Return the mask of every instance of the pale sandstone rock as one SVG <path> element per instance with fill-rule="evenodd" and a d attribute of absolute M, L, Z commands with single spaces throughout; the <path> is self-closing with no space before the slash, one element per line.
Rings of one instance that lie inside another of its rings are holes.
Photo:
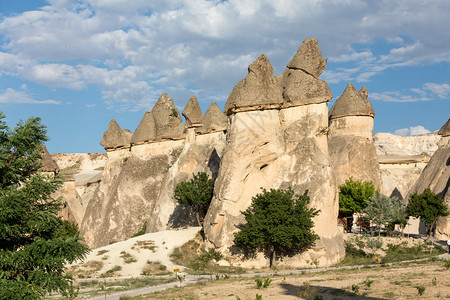
<path fill-rule="evenodd" d="M 432 192 L 437 193 L 443 200 L 450 210 L 450 136 L 447 135 L 446 128 L 449 122 L 446 122 L 439 132 L 442 136 L 439 148 L 433 155 L 419 178 L 411 189 L 408 195 L 408 199 L 413 192 L 421 193 L 425 188 L 430 188 Z M 442 240 L 450 239 L 450 216 L 445 217 L 439 217 L 436 226 L 435 237 Z"/>
<path fill-rule="evenodd" d="M 203 118 L 204 120 L 204 124 L 201 128 L 196 128 L 195 131 L 198 134 L 202 134 L 220 131 L 225 131 L 227 128 L 228 120 L 225 114 L 223 113 L 215 102 L 212 102 L 206 112 Z"/>
<path fill-rule="evenodd" d="M 336 175 L 336 179 L 338 186 L 344 184 L 347 179 L 351 177 L 357 180 L 370 181 L 374 184 L 375 188 L 382 188 L 381 174 L 376 151 L 372 138 L 374 111 L 367 97 L 367 90 L 363 87 L 359 93 L 355 88 L 352 83 L 349 83 L 343 93 L 337 100 L 329 112 L 328 144 L 330 157 Z"/>
<path fill-rule="evenodd" d="M 115 119 L 113 119 L 109 122 L 108 129 L 108 130 L 104 132 L 103 137 L 100 143 L 105 149 L 106 150 L 112 150 L 118 148 L 129 147 L 130 145 L 129 140 L 117 123 Z"/>
<path fill-rule="evenodd" d="M 194 96 L 189 99 L 189 100 L 182 113 L 186 120 L 186 128 L 197 127 L 199 127 L 203 126 L 203 117 L 202 112 L 196 97 Z"/>
<path fill-rule="evenodd" d="M 306 38 L 303 42 L 294 57 L 287 66 L 290 69 L 299 69 L 315 77 L 315 78 L 319 78 L 320 74 L 325 70 L 327 63 L 327 59 L 323 59 L 321 51 L 319 49 L 317 38 Z"/>
<path fill-rule="evenodd" d="M 421 135 L 405 136 L 401 136 L 388 133 L 380 133 L 382 132 L 373 134 L 374 143 L 378 156 L 406 156 L 421 155 L 423 154 L 431 157 L 438 148 L 438 146 L 441 136 L 435 132 Z"/>
<path fill-rule="evenodd" d="M 252 197 L 261 192 L 261 188 L 286 188 L 291 186 L 296 193 L 303 193 L 307 188 L 311 197 L 311 206 L 321 209 L 321 213 L 315 218 L 315 231 L 321 238 L 314 248 L 300 255 L 285 259 L 279 263 L 294 266 L 305 266 L 308 259 L 317 259 L 320 265 L 328 265 L 339 261 L 343 256 L 343 240 L 337 229 L 336 222 L 338 207 L 336 186 L 333 181 L 329 162 L 326 136 L 327 120 L 327 108 L 325 103 L 274 110 L 240 112 L 230 116 L 230 123 L 227 133 L 227 143 L 215 187 L 214 197 L 204 223 L 207 245 L 229 254 L 233 252 L 233 233 L 237 230 L 236 226 L 245 221 L 241 212 L 249 207 Z M 254 266 L 267 264 L 268 259 L 243 262 Z"/>
<path fill-rule="evenodd" d="M 280 86 L 277 79 L 273 74 L 273 69 L 267 57 L 262 53 L 248 68 L 248 73 L 247 77 L 239 82 L 232 90 L 225 105 L 225 113 L 228 115 L 235 112 L 242 111 L 280 107 L 283 101 Z"/>

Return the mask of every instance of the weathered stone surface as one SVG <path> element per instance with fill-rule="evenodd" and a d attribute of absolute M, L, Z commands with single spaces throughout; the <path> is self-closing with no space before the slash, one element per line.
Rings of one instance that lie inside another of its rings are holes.
<path fill-rule="evenodd" d="M 225 113 L 228 115 L 237 112 L 242 111 L 264 109 L 276 107 L 280 107 L 283 101 L 280 86 L 277 78 L 273 74 L 273 68 L 268 59 L 263 53 L 248 67 L 248 73 L 247 77 L 239 82 L 232 90 L 225 105 Z"/>
<path fill-rule="evenodd" d="M 134 133 L 130 141 L 132 145 L 139 144 L 141 144 L 147 142 L 155 141 L 156 139 L 156 126 L 154 116 L 151 110 L 150 112 L 146 111 L 144 115 Z"/>
<path fill-rule="evenodd" d="M 337 192 L 329 162 L 326 133 L 327 123 L 327 105 L 323 103 L 319 104 L 293 107 L 279 110 L 250 111 L 237 113 L 230 116 L 230 125 L 227 132 L 227 142 L 215 186 L 214 197 L 204 223 L 207 245 L 229 254 L 233 252 L 233 233 L 237 231 L 237 226 L 245 221 L 241 212 L 249 207 L 252 197 L 259 193 L 261 188 L 283 188 L 292 187 L 296 193 L 302 193 L 308 188 L 312 206 L 322 211 L 315 219 L 315 231 L 321 238 L 314 248 L 292 258 L 288 258 L 280 263 L 292 266 L 305 266 L 308 259 L 317 259 L 320 265 L 327 265 L 337 262 L 343 257 L 344 249 L 342 237 L 338 231 L 336 222 L 338 207 Z M 258 262 L 266 265 L 268 260 L 264 259 Z M 253 266 L 259 261 L 250 261 Z"/>
<path fill-rule="evenodd" d="M 228 120 L 225 114 L 223 113 L 215 102 L 212 102 L 206 112 L 203 118 L 204 120 L 204 125 L 201 127 L 196 129 L 195 132 L 199 134 L 212 133 L 210 132 L 225 131 L 227 128 Z"/>
<path fill-rule="evenodd" d="M 189 207 L 182 205 L 178 205 L 174 197 L 174 189 L 179 182 L 192 178 L 192 174 L 200 172 L 206 172 L 211 179 L 216 179 L 225 142 L 225 133 L 219 132 L 196 136 L 193 129 L 188 129 L 188 136 L 185 142 L 182 150 L 178 158 L 168 169 L 161 186 L 159 195 L 155 200 L 151 211 L 148 211 L 147 232 L 154 232 L 164 230 L 169 227 L 174 228 L 186 226 L 197 226 L 194 215 Z"/>
<path fill-rule="evenodd" d="M 408 197 L 415 192 L 421 193 L 424 189 L 429 188 L 435 193 L 439 194 L 442 199 L 444 199 L 444 203 L 450 208 L 450 145 L 447 145 L 447 147 L 443 147 L 437 150 L 432 157 L 419 178 L 409 192 Z M 435 237 L 442 240 L 450 239 L 450 217 L 440 217 L 436 225 Z"/>
<path fill-rule="evenodd" d="M 108 129 L 108 130 L 104 132 L 103 137 L 100 143 L 105 149 L 106 150 L 110 150 L 118 148 L 128 147 L 130 146 L 128 138 L 123 134 L 122 130 L 118 124 L 117 123 L 115 119 L 113 119 L 109 122 Z"/>
<path fill-rule="evenodd" d="M 358 180 L 366 181 L 370 181 L 374 184 L 375 188 L 382 188 L 381 175 L 377 155 L 372 137 L 374 112 L 368 99 L 367 90 L 363 87 L 359 93 L 350 82 L 343 93 L 337 100 L 329 112 L 328 144 L 330 157 L 335 174 L 338 186 L 344 184 L 347 179 L 351 177 Z"/>
<path fill-rule="evenodd" d="M 367 91 L 364 86 L 359 93 L 354 87 L 352 83 L 349 83 L 341 96 L 337 99 L 335 103 L 329 112 L 329 118 L 334 119 L 343 117 L 348 116 L 369 116 L 373 118 L 375 115 L 374 111 L 370 102 L 368 99 Z"/>
<path fill-rule="evenodd" d="M 323 59 L 321 51 L 319 50 L 317 38 L 306 38 L 303 42 L 298 50 L 296 54 L 287 66 L 290 69 L 298 69 L 303 71 L 315 77 L 315 78 L 319 78 L 320 74 L 325 70 L 327 63 L 327 59 Z"/>
<path fill-rule="evenodd" d="M 197 127 L 203 126 L 203 115 L 200 107 L 196 97 L 194 96 L 189 99 L 189 100 L 182 113 L 186 120 L 186 128 Z"/>
<path fill-rule="evenodd" d="M 183 139 L 185 136 L 185 128 L 183 124 L 181 116 L 173 102 L 173 100 L 165 93 L 163 93 L 153 107 L 152 112 L 155 121 L 156 135 L 157 140 L 174 139 Z"/>
<path fill-rule="evenodd" d="M 380 133 L 382 132 L 373 134 L 373 139 L 377 154 L 380 156 L 411 156 L 424 154 L 431 157 L 438 148 L 438 144 L 441 138 L 441 136 L 436 133 L 431 133 L 419 135 L 407 136 L 401 136 L 389 133 Z"/>
<path fill-rule="evenodd" d="M 122 133 L 125 138 L 128 145 L 132 144 L 131 143 L 131 139 L 133 135 L 133 133 L 129 130 L 128 129 L 124 129 L 122 132 Z"/>
<path fill-rule="evenodd" d="M 438 134 L 445 137 L 450 136 L 450 118 L 440 129 L 438 132 Z"/>
<path fill-rule="evenodd" d="M 60 170 L 58 165 L 56 162 L 49 153 L 45 145 L 42 146 L 41 155 L 41 161 L 40 159 L 41 166 L 41 170 L 44 172 L 48 172 L 57 174 Z"/>
<path fill-rule="evenodd" d="M 284 102 L 282 107 L 288 107 L 302 105 L 314 104 L 327 102 L 331 100 L 333 96 L 326 82 L 316 78 L 311 75 L 300 70 L 287 68 L 279 77 L 282 87 Z"/>

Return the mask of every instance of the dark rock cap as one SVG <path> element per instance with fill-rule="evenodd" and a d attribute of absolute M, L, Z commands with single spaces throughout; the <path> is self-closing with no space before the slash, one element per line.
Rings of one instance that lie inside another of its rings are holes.
<path fill-rule="evenodd" d="M 44 172 L 50 172 L 59 173 L 60 170 L 58 165 L 55 160 L 53 160 L 47 149 L 45 145 L 43 145 L 41 151 L 41 170 Z"/>
<path fill-rule="evenodd" d="M 206 112 L 204 116 L 204 126 L 196 129 L 196 133 L 201 134 L 211 133 L 212 132 L 223 131 L 227 129 L 227 118 L 226 116 L 215 102 L 212 102 Z"/>
<path fill-rule="evenodd" d="M 189 100 L 182 113 L 186 120 L 186 127 L 188 128 L 195 127 L 199 127 L 203 125 L 203 115 L 200 107 L 196 97 L 194 96 L 189 99 Z"/>
<path fill-rule="evenodd" d="M 369 116 L 374 118 L 375 114 L 371 104 L 367 97 L 367 91 L 365 87 L 362 88 L 359 93 L 355 88 L 352 83 L 349 83 L 341 96 L 337 99 L 335 103 L 332 107 L 329 112 L 329 119 L 333 119 L 341 117 L 350 116 Z"/>
<path fill-rule="evenodd" d="M 444 137 L 450 136 L 450 118 L 440 129 L 438 132 L 438 134 Z"/>
<path fill-rule="evenodd" d="M 103 137 L 100 143 L 105 149 L 114 149 L 116 148 L 129 146 L 129 144 L 128 139 L 124 136 L 122 131 L 120 127 L 117 123 L 115 119 L 113 119 L 109 122 L 108 129 L 108 130 L 104 132 Z"/>
<path fill-rule="evenodd" d="M 153 107 L 152 112 L 154 119 L 156 131 L 156 140 L 169 139 L 179 139 L 184 138 L 185 134 L 185 128 L 181 116 L 176 107 L 172 99 L 165 93 L 163 93 Z"/>
<path fill-rule="evenodd" d="M 273 68 L 268 58 L 262 53 L 248 68 L 248 75 L 235 86 L 229 96 L 225 106 L 225 113 L 228 115 L 240 111 L 258 110 L 260 109 L 269 108 L 272 106 L 279 107 L 283 102 L 280 85 L 278 79 L 273 74 Z"/>
<path fill-rule="evenodd" d="M 317 78 L 319 77 L 321 73 L 325 70 L 327 63 L 327 59 L 323 59 L 321 51 L 319 49 L 318 42 L 317 38 L 306 38 L 303 42 L 295 55 L 292 59 L 287 66 L 290 69 L 298 69 L 303 71 Z"/>
<path fill-rule="evenodd" d="M 146 111 L 144 115 L 134 133 L 131 138 L 130 142 L 132 145 L 146 142 L 153 141 L 156 139 L 156 127 L 154 117 L 151 111 L 150 112 Z"/>

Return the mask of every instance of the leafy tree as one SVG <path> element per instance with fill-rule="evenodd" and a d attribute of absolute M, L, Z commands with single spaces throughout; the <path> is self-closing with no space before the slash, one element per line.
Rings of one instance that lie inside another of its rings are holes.
<path fill-rule="evenodd" d="M 391 206 L 390 219 L 388 222 L 388 229 L 389 227 L 391 231 L 395 228 L 395 224 L 398 224 L 402 230 L 402 234 L 403 236 L 403 231 L 406 226 L 408 222 L 409 217 L 406 211 L 406 207 L 405 200 L 401 198 L 395 196 L 390 198 L 391 202 Z"/>
<path fill-rule="evenodd" d="M 428 229 L 428 239 L 432 238 L 431 237 L 431 232 L 437 220 L 441 216 L 448 216 L 449 212 L 447 207 L 444 203 L 444 200 L 440 198 L 438 194 L 433 193 L 428 187 L 423 192 L 419 194 L 416 192 L 411 195 L 406 209 L 409 216 L 420 218 L 421 221 L 425 223 Z"/>
<path fill-rule="evenodd" d="M 40 123 L 40 118 L 31 118 L 24 122 L 20 121 L 12 131 L 6 126 L 4 114 L 0 112 L 0 299 L 39 299 L 49 292 L 58 291 L 67 296 L 72 293 L 71 277 L 63 274 L 65 265 L 83 257 L 89 249 L 81 244 L 78 229 L 75 224 L 63 220 L 57 215 L 63 205 L 60 199 L 52 199 L 51 194 L 56 191 L 61 182 L 57 178 L 44 177 L 40 171 L 40 152 L 43 142 L 47 140 L 45 126 Z"/>
<path fill-rule="evenodd" d="M 212 199 L 213 195 L 213 191 L 214 183 L 212 179 L 208 178 L 207 174 L 203 172 L 198 173 L 193 175 L 193 178 L 189 181 L 184 181 L 179 183 L 175 188 L 174 192 L 175 198 L 179 204 L 183 204 L 188 205 L 192 207 L 196 214 L 196 218 L 199 226 L 201 226 L 201 221 L 204 217 Z"/>
<path fill-rule="evenodd" d="M 319 238 L 312 230 L 314 224 L 312 218 L 318 214 L 319 210 L 307 207 L 310 200 L 307 189 L 303 195 L 296 195 L 290 187 L 288 190 L 271 189 L 269 192 L 264 189 L 261 193 L 252 198 L 251 206 L 246 210 L 242 212 L 246 220 L 246 224 L 240 226 L 240 230 L 234 234 L 234 243 L 239 247 L 247 251 L 252 252 L 261 250 L 269 254 L 271 267 L 276 259 L 276 255 L 282 256 L 290 253 L 303 251 L 310 247 Z"/>
<path fill-rule="evenodd" d="M 394 197 L 390 198 L 382 194 L 377 190 L 374 195 L 368 200 L 367 207 L 363 211 L 368 219 L 373 223 L 379 227 L 379 236 L 380 234 L 382 225 L 393 224 L 399 224 L 405 220 L 405 216 L 404 203 L 402 207 L 402 201 L 398 197 Z"/>
<path fill-rule="evenodd" d="M 356 181 L 351 177 L 347 179 L 343 185 L 339 186 L 339 211 L 343 213 L 350 214 L 359 213 L 366 208 L 368 200 L 373 196 L 375 192 L 375 188 L 371 182 L 356 180 Z"/>

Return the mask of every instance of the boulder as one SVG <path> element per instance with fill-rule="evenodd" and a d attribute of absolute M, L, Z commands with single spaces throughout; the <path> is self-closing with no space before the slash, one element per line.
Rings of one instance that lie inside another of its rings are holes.
<path fill-rule="evenodd" d="M 119 148 L 129 147 L 130 145 L 128 138 L 123 133 L 120 127 L 117 123 L 115 119 L 113 119 L 109 122 L 108 129 L 108 130 L 104 132 L 103 137 L 100 143 L 105 149 L 106 150 L 113 150 Z"/>
<path fill-rule="evenodd" d="M 375 114 L 371 104 L 369 100 L 366 88 L 364 87 L 358 92 L 355 88 L 352 83 L 349 83 L 341 96 L 337 99 L 335 103 L 332 107 L 329 112 L 329 116 L 330 120 L 342 117 L 349 116 L 368 116 L 374 118 Z"/>
<path fill-rule="evenodd" d="M 280 86 L 277 78 L 273 74 L 273 68 L 268 58 L 262 53 L 248 68 L 248 76 L 235 85 L 225 105 L 225 113 L 228 115 L 239 111 L 258 110 L 266 109 L 276 107 L 280 107 L 283 101 Z"/>
<path fill-rule="evenodd" d="M 321 51 L 319 49 L 318 42 L 317 38 L 306 38 L 303 42 L 294 57 L 287 66 L 290 69 L 294 69 L 301 70 L 306 73 L 311 75 L 317 79 L 325 69 L 327 64 L 327 59 L 323 59 Z"/>
<path fill-rule="evenodd" d="M 144 115 L 134 133 L 131 138 L 130 142 L 132 145 L 155 141 L 156 139 L 156 128 L 155 119 L 152 111 L 148 112 L 147 110 Z"/>
<path fill-rule="evenodd" d="M 311 38 L 304 41 L 297 52 L 294 57 L 287 66 L 286 70 L 279 76 L 284 100 L 283 107 L 290 107 L 300 105 L 314 104 L 327 102 L 331 100 L 332 94 L 326 82 L 318 78 L 326 66 L 326 59 L 322 60 L 322 55 L 318 48 L 317 39 Z"/>
<path fill-rule="evenodd" d="M 152 113 L 154 118 L 156 133 L 156 140 L 160 141 L 169 139 L 184 139 L 185 135 L 185 128 L 183 124 L 181 116 L 173 102 L 173 100 L 165 93 L 163 93 L 155 104 L 152 109 Z"/>
<path fill-rule="evenodd" d="M 196 97 L 194 96 L 189 99 L 189 100 L 182 113 L 186 120 L 186 127 L 188 128 L 195 127 L 199 127 L 203 126 L 203 115 L 200 107 Z"/>
<path fill-rule="evenodd" d="M 364 87 L 358 92 L 355 88 L 352 83 L 349 83 L 343 93 L 336 101 L 328 113 L 329 119 L 328 142 L 330 158 L 335 172 L 337 185 L 343 185 L 348 178 L 352 177 L 357 180 L 370 181 L 374 184 L 375 188 L 381 188 L 382 186 L 380 169 L 376 152 L 372 137 L 374 112 L 369 100 L 366 88 Z"/>
<path fill-rule="evenodd" d="M 227 128 L 228 121 L 227 117 L 220 109 L 218 105 L 214 102 L 212 102 L 206 112 L 203 118 L 204 122 L 203 126 L 195 129 L 196 134 L 203 134 L 220 131 L 225 131 Z"/>

